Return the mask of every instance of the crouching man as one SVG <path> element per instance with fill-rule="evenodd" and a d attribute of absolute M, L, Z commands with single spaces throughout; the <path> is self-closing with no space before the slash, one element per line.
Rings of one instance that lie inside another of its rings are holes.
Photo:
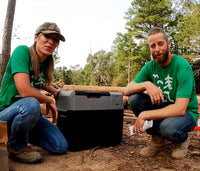
<path fill-rule="evenodd" d="M 193 130 L 199 117 L 198 108 L 198 102 L 196 94 L 195 83 L 191 67 L 187 61 L 183 58 L 170 52 L 171 43 L 163 30 L 159 28 L 152 28 L 148 33 L 148 43 L 153 59 L 144 66 L 136 78 L 126 86 L 125 94 L 130 97 L 130 106 L 137 118 L 134 129 L 135 134 L 139 134 L 144 132 L 142 128 L 145 120 L 153 120 L 153 127 L 147 130 L 147 134 L 151 134 L 152 138 L 147 147 L 143 148 L 140 152 L 140 156 L 149 157 L 155 155 L 155 153 L 164 149 L 166 140 L 171 141 L 174 145 L 171 156 L 176 159 L 180 159 L 186 156 L 190 140 L 188 136 L 188 132 Z"/>

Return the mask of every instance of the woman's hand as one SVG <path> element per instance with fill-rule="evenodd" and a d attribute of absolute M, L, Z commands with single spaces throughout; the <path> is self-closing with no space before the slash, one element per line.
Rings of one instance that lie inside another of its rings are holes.
<path fill-rule="evenodd" d="M 58 95 L 61 90 L 62 89 L 58 89 L 52 86 L 45 86 L 43 89 L 48 92 L 51 93 L 51 96 L 52 94 L 55 100 L 56 102 L 57 100 Z"/>
<path fill-rule="evenodd" d="M 55 101 L 57 101 L 58 94 L 60 93 L 61 89 L 54 89 L 56 90 L 52 93 L 54 97 Z"/>
<path fill-rule="evenodd" d="M 52 115 L 53 118 L 52 123 L 56 123 L 58 118 L 58 113 L 56 105 L 54 101 L 52 100 L 51 102 L 46 104 L 46 114 L 49 114 L 49 109 L 51 111 Z"/>

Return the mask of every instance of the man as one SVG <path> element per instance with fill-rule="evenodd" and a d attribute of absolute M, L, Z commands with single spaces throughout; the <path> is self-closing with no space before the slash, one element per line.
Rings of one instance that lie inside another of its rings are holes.
<path fill-rule="evenodd" d="M 136 135 L 145 132 L 142 128 L 145 120 L 153 120 L 153 127 L 147 130 L 146 133 L 152 135 L 152 139 L 148 146 L 144 148 L 140 151 L 140 155 L 147 157 L 153 156 L 157 152 L 163 150 L 165 146 L 165 140 L 171 141 L 175 146 L 171 153 L 172 158 L 180 159 L 186 156 L 190 140 L 187 132 L 192 131 L 196 125 L 197 120 L 199 115 L 198 110 L 198 102 L 195 90 L 195 83 L 191 67 L 185 59 L 171 53 L 170 50 L 171 43 L 168 39 L 167 36 L 163 30 L 159 28 L 153 28 L 148 33 L 148 43 L 153 60 L 147 63 L 142 69 L 137 77 L 127 85 L 125 92 L 126 95 L 130 96 L 130 106 L 136 116 L 138 117 L 134 126 L 134 131 Z"/>

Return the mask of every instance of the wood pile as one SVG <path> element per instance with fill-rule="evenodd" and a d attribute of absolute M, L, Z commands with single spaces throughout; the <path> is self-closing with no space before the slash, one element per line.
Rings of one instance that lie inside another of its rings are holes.
<path fill-rule="evenodd" d="M 7 122 L 3 121 L 0 121 L 0 158 L 1 164 L 0 168 L 1 166 L 0 170 L 4 171 L 8 171 L 9 170 L 8 163 L 8 155 L 6 147 L 6 145 L 8 141 L 7 125 Z"/>
<path fill-rule="evenodd" d="M 0 144 L 4 144 L 7 143 L 8 139 L 7 130 L 7 122 L 3 121 L 0 121 Z"/>
<path fill-rule="evenodd" d="M 133 110 L 125 109 L 124 112 L 124 122 L 131 123 L 133 125 L 134 125 L 137 118 L 136 117 L 132 111 Z"/>
<path fill-rule="evenodd" d="M 125 87 L 117 87 L 99 86 L 93 86 L 75 85 L 62 85 L 64 86 L 58 85 L 52 85 L 56 88 L 61 88 L 63 92 L 64 91 L 70 91 L 74 90 L 75 91 L 87 91 L 92 92 L 90 91 L 97 92 L 121 92 L 123 95 L 123 103 L 125 108 L 124 113 L 124 121 L 127 122 L 131 122 L 133 125 L 136 119 L 135 116 L 129 108 L 129 96 L 126 96 L 124 95 Z M 41 109 L 43 114 L 47 113 L 46 112 L 46 109 L 44 104 L 41 104 Z M 42 93 L 48 95 L 49 95 L 48 93 L 43 91 Z M 49 117 L 48 115 L 47 117 Z"/>
<path fill-rule="evenodd" d="M 105 92 L 122 92 L 120 93 L 124 94 L 125 88 L 126 87 L 116 87 L 100 86 L 90 86 L 74 85 L 64 85 L 62 89 L 64 91 L 74 90 L 77 91 L 95 91 L 102 92 L 100 91 Z"/>
<path fill-rule="evenodd" d="M 88 91 L 103 92 L 121 92 L 123 95 L 123 101 L 124 105 L 128 105 L 129 97 L 124 95 L 125 87 L 117 87 L 101 86 L 91 86 L 75 85 L 64 85 L 62 89 L 64 91 L 72 91 L 70 90 L 79 91 Z"/>

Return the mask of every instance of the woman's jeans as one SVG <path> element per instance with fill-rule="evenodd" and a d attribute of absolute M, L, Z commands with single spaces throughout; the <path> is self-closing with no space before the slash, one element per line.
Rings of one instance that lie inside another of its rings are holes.
<path fill-rule="evenodd" d="M 147 134 L 160 136 L 170 141 L 178 143 L 184 142 L 187 138 L 188 136 L 187 132 L 192 131 L 196 125 L 196 124 L 193 118 L 190 114 L 186 112 L 184 116 L 180 116 L 172 117 L 167 118 L 158 120 L 153 120 L 153 127 L 147 130 Z M 135 115 L 138 117 L 141 112 L 144 111 L 149 110 L 153 110 L 165 107 L 170 104 L 162 103 L 159 105 L 153 105 L 151 102 L 150 96 L 146 94 L 142 93 L 137 93 L 139 94 L 135 94 L 131 95 L 130 100 L 130 106 Z"/>
<path fill-rule="evenodd" d="M 26 97 L 28 98 L 23 98 L 14 103 L 10 106 L 4 110 L 0 111 L 0 120 L 5 121 L 7 121 L 8 126 L 9 138 L 9 144 L 8 142 L 9 147 L 15 151 L 17 151 L 27 146 L 28 143 L 41 147 L 46 150 L 53 153 L 58 154 L 65 154 L 67 150 L 68 146 L 68 144 L 66 140 L 62 134 L 57 127 L 48 120 L 41 114 L 41 110 L 39 101 L 37 99 L 30 97 Z"/>

